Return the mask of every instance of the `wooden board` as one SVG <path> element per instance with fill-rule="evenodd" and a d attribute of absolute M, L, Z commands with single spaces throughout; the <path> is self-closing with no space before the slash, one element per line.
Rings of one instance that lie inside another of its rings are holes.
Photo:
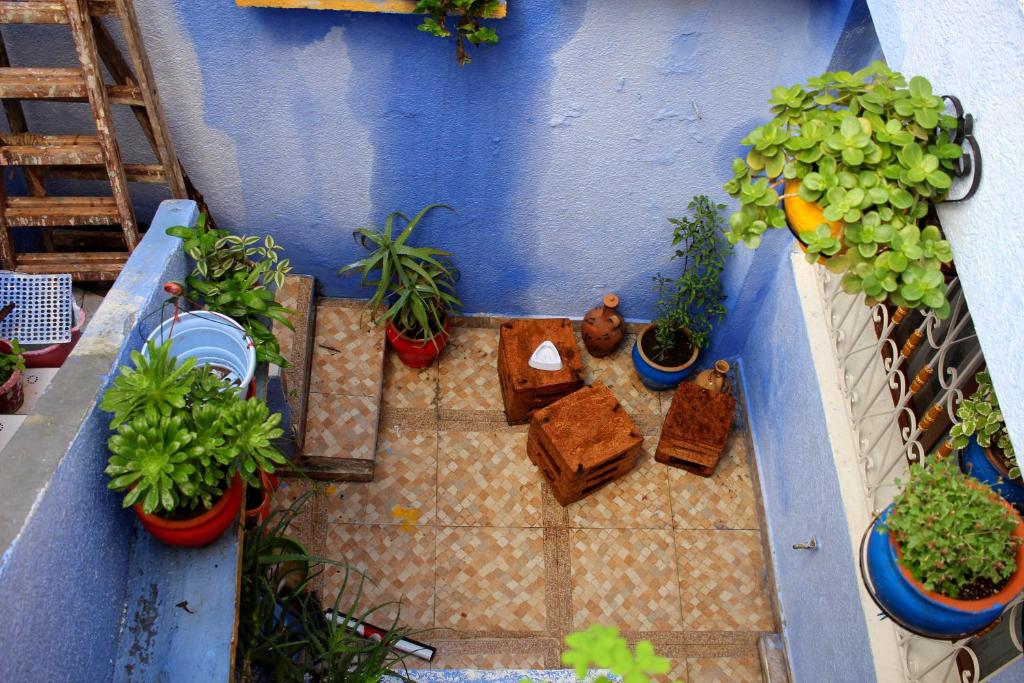
<path fill-rule="evenodd" d="M 415 12 L 416 0 L 236 0 L 236 5 L 243 7 L 264 7 L 293 9 L 343 10 L 365 12 L 411 14 Z M 498 8 L 487 18 L 504 18 L 507 14 L 507 0 L 501 0 Z"/>

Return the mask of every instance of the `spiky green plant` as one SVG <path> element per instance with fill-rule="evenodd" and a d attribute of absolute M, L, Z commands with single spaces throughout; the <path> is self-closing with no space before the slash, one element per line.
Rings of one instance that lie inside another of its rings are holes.
<path fill-rule="evenodd" d="M 258 471 L 273 472 L 276 465 L 286 465 L 287 461 L 273 442 L 284 434 L 279 425 L 282 417 L 280 413 L 271 413 L 266 403 L 256 398 L 246 400 L 233 400 L 221 414 L 219 425 L 223 438 L 223 445 L 217 451 L 218 460 L 233 471 L 237 471 L 247 483 L 253 486 L 259 486 Z"/>
<path fill-rule="evenodd" d="M 142 413 L 153 415 L 169 416 L 175 411 L 185 409 L 186 399 L 195 377 L 192 371 L 196 363 L 195 359 L 188 359 L 179 365 L 176 358 L 170 354 L 171 340 L 158 345 L 154 339 L 147 344 L 147 356 L 133 350 L 131 357 L 134 367 L 122 366 L 112 386 L 103 396 L 100 406 L 102 410 L 113 413 L 112 428 L 117 428 L 125 422 Z"/>

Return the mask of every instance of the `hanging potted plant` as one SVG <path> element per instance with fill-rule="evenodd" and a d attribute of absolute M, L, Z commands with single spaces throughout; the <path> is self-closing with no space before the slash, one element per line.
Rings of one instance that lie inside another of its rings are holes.
<path fill-rule="evenodd" d="M 988 372 L 979 372 L 976 376 L 978 387 L 971 396 L 960 401 L 956 412 L 959 422 L 954 425 L 950 433 L 953 448 L 960 449 L 960 466 L 963 471 L 989 486 L 1011 503 L 1021 508 L 1024 504 L 1024 483 L 1012 443 Z"/>
<path fill-rule="evenodd" d="M 375 324 L 386 326 L 387 339 L 405 365 L 419 369 L 430 364 L 446 346 L 449 337 L 450 315 L 463 305 L 454 292 L 459 273 L 449 261 L 450 253 L 436 248 L 411 246 L 408 241 L 413 231 L 425 215 L 435 208 L 452 208 L 441 204 L 432 204 L 424 207 L 411 221 L 398 211 L 387 215 L 384 229 L 360 228 L 353 232 L 353 238 L 371 253 L 365 258 L 342 267 L 339 274 L 357 271 L 361 273 L 361 285 L 374 287 L 374 293 L 367 303 L 367 307 L 372 313 Z M 396 236 L 396 221 L 404 222 L 401 232 Z"/>
<path fill-rule="evenodd" d="M 810 262 L 820 262 L 833 272 L 843 274 L 842 285 L 846 293 L 864 293 L 869 303 L 886 302 L 899 306 L 927 309 L 944 318 L 949 312 L 942 267 L 952 261 L 951 248 L 932 218 L 932 207 L 946 198 L 964 150 L 954 139 L 958 119 L 944 113 L 944 98 L 934 95 L 929 81 L 917 75 L 908 81 L 878 61 L 862 71 L 827 73 L 809 80 L 806 86 L 776 87 L 769 101 L 774 119 L 750 132 L 741 142 L 750 147 L 746 157 L 733 160 L 733 177 L 723 187 L 741 206 L 729 218 L 728 240 L 756 249 L 768 228 L 790 228 Z"/>
<path fill-rule="evenodd" d="M 0 340 L 0 414 L 13 414 L 20 410 L 24 401 L 23 376 L 26 366 L 22 347 L 15 338 L 9 341 Z"/>
<path fill-rule="evenodd" d="M 632 360 L 642 382 L 651 389 L 662 390 L 674 388 L 690 373 L 701 349 L 707 347 L 710 332 L 726 313 L 720 278 L 730 246 L 722 237 L 723 222 L 721 212 L 726 206 L 712 203 L 705 195 L 698 195 L 688 204 L 693 216 L 669 220 L 674 227 L 672 241 L 675 251 L 670 260 L 682 260 L 682 273 L 675 280 L 658 275 L 654 279 L 658 295 L 657 318 L 640 332 L 632 350 Z"/>
<path fill-rule="evenodd" d="M 881 607 L 901 624 L 929 638 L 955 638 L 981 630 L 998 618 L 1006 605 L 1024 589 L 1024 522 L 1012 507 L 988 488 L 960 472 L 951 458 L 925 465 L 913 464 L 906 487 L 875 521 L 867 535 L 865 586 Z"/>
<path fill-rule="evenodd" d="M 243 485 L 261 487 L 260 472 L 270 473 L 286 460 L 272 442 L 283 434 L 280 413 L 271 414 L 265 403 L 256 398 L 244 399 L 227 380 L 208 366 L 199 365 L 191 358 L 180 363 L 170 352 L 170 342 L 160 345 L 150 342 L 145 355 L 133 351 L 134 368 L 123 367 L 103 397 L 100 408 L 114 414 L 110 425 L 115 432 L 107 442 L 112 454 L 105 472 L 111 479 L 107 488 L 125 492 L 123 507 L 133 507 L 146 530 L 165 543 L 181 546 L 203 546 L 216 540 L 235 520 L 243 502 Z"/>

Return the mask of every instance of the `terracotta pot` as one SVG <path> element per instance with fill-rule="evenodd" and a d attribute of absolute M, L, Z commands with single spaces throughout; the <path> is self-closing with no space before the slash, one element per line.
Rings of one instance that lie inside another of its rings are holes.
<path fill-rule="evenodd" d="M 260 470 L 259 475 L 261 486 L 258 490 L 260 494 L 260 501 L 258 505 L 254 507 L 245 509 L 244 515 L 246 528 L 253 528 L 265 521 L 270 512 L 273 494 L 277 487 L 278 479 L 272 475 Z"/>
<path fill-rule="evenodd" d="M 689 359 L 683 364 L 675 366 L 664 366 L 652 360 L 647 356 L 642 347 L 642 341 L 648 333 L 653 334 L 654 324 L 652 323 L 646 326 L 637 337 L 632 352 L 632 359 L 637 373 L 644 385 L 653 390 L 666 390 L 674 388 L 690 373 L 699 353 L 699 349 L 695 345 Z"/>
<path fill-rule="evenodd" d="M 234 523 L 242 506 L 244 495 L 244 486 L 240 477 L 236 475 L 227 491 L 214 503 L 213 507 L 196 517 L 182 520 L 171 520 L 152 514 L 146 514 L 139 503 L 135 505 L 134 509 L 144 527 L 157 539 L 169 545 L 183 547 L 195 547 L 208 545 L 219 538 Z"/>
<path fill-rule="evenodd" d="M 614 294 L 608 293 L 603 299 L 603 305 L 589 310 L 584 316 L 581 326 L 581 335 L 587 349 L 591 356 L 599 358 L 604 357 L 614 352 L 624 337 L 623 320 L 620 314 L 616 310 L 619 304 L 619 298 Z"/>
<path fill-rule="evenodd" d="M 387 325 L 386 330 L 387 340 L 398 355 L 400 360 L 407 366 L 413 368 L 422 368 L 427 366 L 438 356 L 448 343 L 449 337 L 450 321 L 445 319 L 444 331 L 429 340 L 419 340 L 410 338 L 400 333 L 390 321 Z"/>
<path fill-rule="evenodd" d="M 703 370 L 697 374 L 694 383 L 710 391 L 722 393 L 727 392 L 727 374 L 730 369 L 730 364 L 724 360 L 717 360 L 713 367 Z"/>
<path fill-rule="evenodd" d="M 23 375 L 22 371 L 15 371 L 10 376 L 0 387 L 0 414 L 13 414 L 20 410 L 24 402 Z M 0 352 L 7 353 L 11 353 L 11 345 L 5 340 L 0 340 Z"/>
<path fill-rule="evenodd" d="M 784 194 L 788 195 L 783 199 L 783 206 L 787 216 L 787 225 L 803 252 L 807 254 L 807 248 L 800 236 L 801 232 L 812 230 L 822 223 L 827 223 L 830 227 L 832 236 L 838 238 L 843 235 L 844 224 L 839 221 L 827 221 L 824 217 L 823 211 L 817 203 L 808 202 L 797 196 L 800 185 L 799 180 L 789 180 L 784 187 Z M 825 257 L 819 256 L 817 263 L 824 265 L 828 262 Z"/>

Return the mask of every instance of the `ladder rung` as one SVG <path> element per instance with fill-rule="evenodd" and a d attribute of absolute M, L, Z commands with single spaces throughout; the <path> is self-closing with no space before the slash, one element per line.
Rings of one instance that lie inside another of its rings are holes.
<path fill-rule="evenodd" d="M 64 3 L 60 1 L 23 0 L 19 2 L 0 2 L 0 23 L 7 24 L 68 24 L 67 14 Z M 98 16 L 116 14 L 116 6 L 114 0 L 89 0 L 89 10 L 91 15 Z"/>
<path fill-rule="evenodd" d="M 26 133 L 24 134 L 0 135 L 0 165 L 15 166 L 57 166 L 103 164 L 103 155 L 99 140 L 96 136 L 80 135 L 41 135 Z"/>
<path fill-rule="evenodd" d="M 78 68 L 0 67 L 0 98 L 11 99 L 51 99 L 85 101 L 89 97 L 83 72 Z M 106 85 L 111 103 L 139 106 L 144 106 L 140 87 L 133 85 Z"/>
<path fill-rule="evenodd" d="M 133 182 L 155 184 L 163 184 L 167 182 L 164 167 L 158 164 L 123 164 L 127 180 Z M 48 169 L 45 176 L 66 179 L 108 180 L 108 175 L 106 169 L 101 167 L 65 167 Z"/>
<path fill-rule="evenodd" d="M 38 274 L 70 273 L 75 280 L 99 281 L 108 281 L 116 279 L 129 255 L 125 252 L 78 252 L 76 253 L 26 253 L 17 255 L 16 270 L 23 273 Z"/>
<path fill-rule="evenodd" d="M 120 224 L 120 217 L 115 200 L 111 197 L 46 197 L 8 197 L 4 211 L 6 224 L 11 227 L 43 227 Z"/>

